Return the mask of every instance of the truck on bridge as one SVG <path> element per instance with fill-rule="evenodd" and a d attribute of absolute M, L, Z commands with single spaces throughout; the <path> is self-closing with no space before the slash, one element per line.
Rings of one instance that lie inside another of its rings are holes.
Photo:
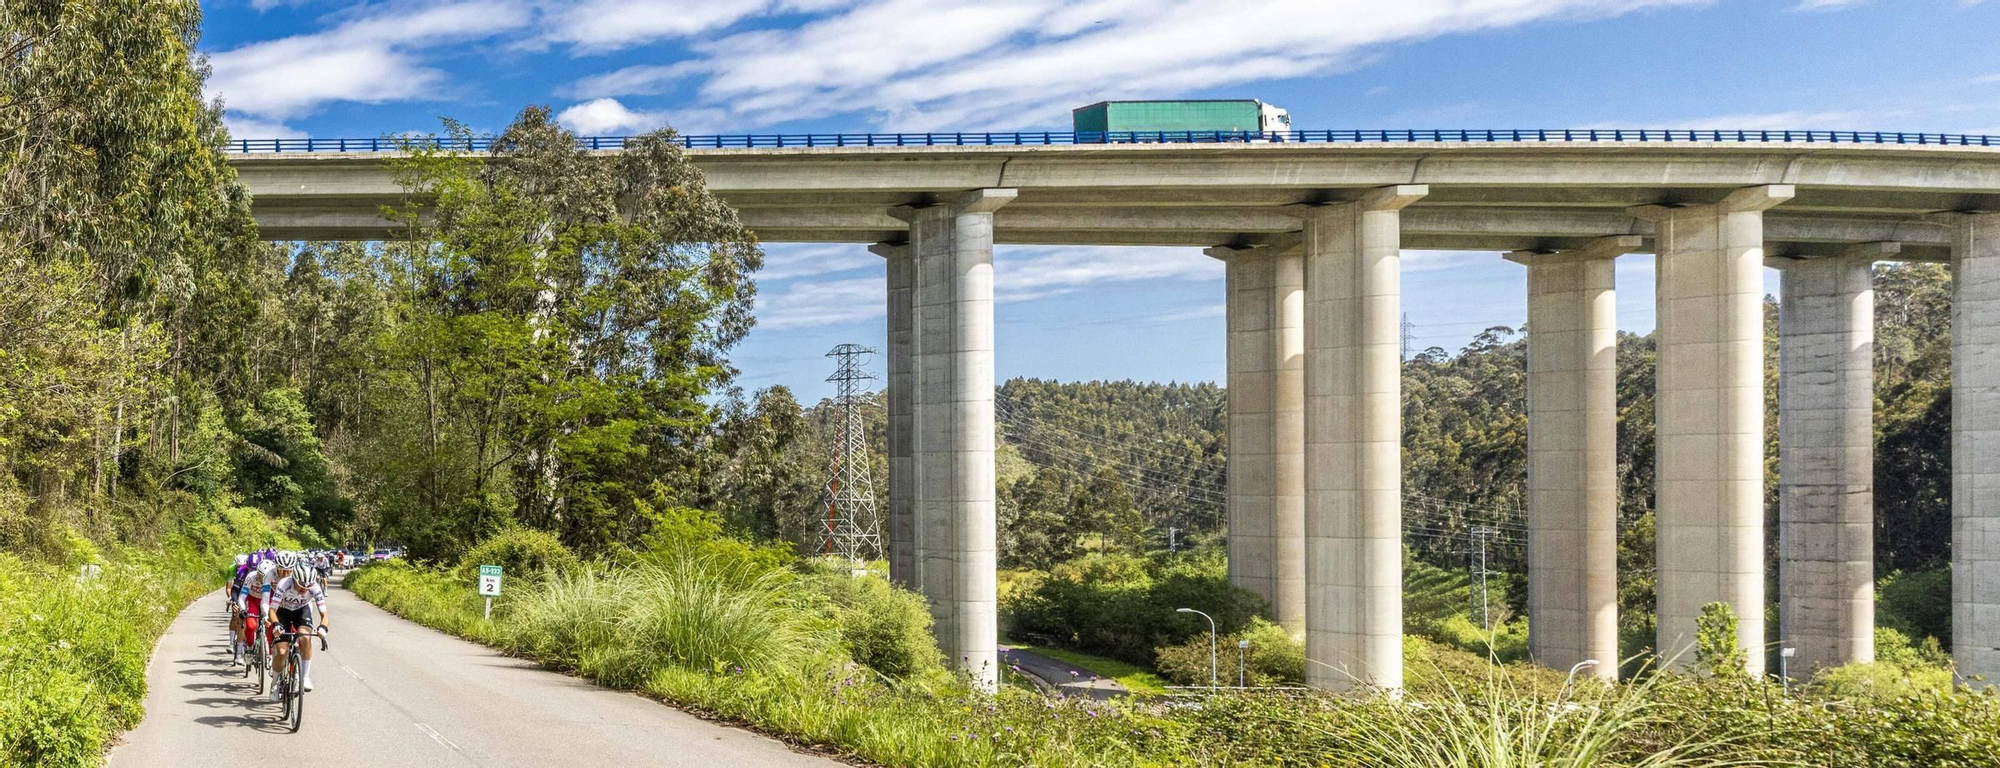
<path fill-rule="evenodd" d="M 1073 130 L 1079 134 L 1182 132 L 1208 133 L 1221 132 L 1269 133 L 1291 131 L 1291 120 L 1287 110 L 1256 100 L 1229 100 L 1103 101 L 1073 110 Z"/>

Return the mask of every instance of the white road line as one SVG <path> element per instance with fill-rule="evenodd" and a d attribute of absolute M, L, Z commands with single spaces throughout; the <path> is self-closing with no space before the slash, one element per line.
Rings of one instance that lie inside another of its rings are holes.
<path fill-rule="evenodd" d="M 346 673 L 358 680 L 362 677 L 353 669 L 343 664 L 339 667 Z"/>
<path fill-rule="evenodd" d="M 435 741 L 448 748 L 454 751 L 462 751 L 457 745 L 444 737 L 436 731 L 424 723 L 416 723 L 417 727 Z"/>

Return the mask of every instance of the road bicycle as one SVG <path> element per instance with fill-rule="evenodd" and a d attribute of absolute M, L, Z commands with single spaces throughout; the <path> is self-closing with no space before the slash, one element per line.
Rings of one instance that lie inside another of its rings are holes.
<path fill-rule="evenodd" d="M 321 652 L 329 648 L 324 633 L 304 631 L 302 627 L 294 636 L 286 654 L 287 674 L 277 676 L 278 696 L 284 701 L 285 710 L 280 722 L 288 723 L 290 732 L 297 732 L 302 726 L 305 690 L 304 685 L 303 657 L 300 649 L 300 639 L 318 637 Z"/>
<path fill-rule="evenodd" d="M 270 665 L 271 659 L 268 632 L 262 621 L 246 617 L 245 621 L 256 626 L 252 633 L 254 640 L 246 656 L 244 674 L 247 679 L 254 671 L 257 678 L 257 694 L 261 695 L 269 690 Z"/>

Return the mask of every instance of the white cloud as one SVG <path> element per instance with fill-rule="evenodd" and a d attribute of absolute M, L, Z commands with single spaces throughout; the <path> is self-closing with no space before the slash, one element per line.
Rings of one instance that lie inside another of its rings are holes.
<path fill-rule="evenodd" d="M 270 122 L 230 115 L 225 115 L 223 122 L 232 139 L 286 139 L 307 137 L 305 133 L 280 123 Z"/>
<path fill-rule="evenodd" d="M 668 38 L 686 37 L 723 28 L 750 17 L 788 11 L 819 10 L 843 4 L 844 0 L 584 0 L 573 5 L 548 10 L 544 22 L 549 28 L 542 38 L 547 42 L 572 45 L 579 53 L 607 52 Z"/>
<path fill-rule="evenodd" d="M 1552 20 L 1610 16 L 1653 7 L 1704 4 L 1710 0 L 1409 0 L 1393 4 L 1372 0 L 1259 0 L 1223 4 L 1207 0 L 1019 0 L 1002 4 L 975 0 L 863 0 L 793 29 L 761 29 L 691 44 L 698 57 L 675 67 L 630 68 L 580 81 L 572 87 L 579 97 L 658 93 L 682 78 L 699 78 L 698 98 L 705 106 L 729 111 L 742 126 L 860 111 L 909 130 L 1058 124 L 1074 103 L 1111 93 L 1137 98 L 1166 96 L 1265 79 L 1318 74 L 1356 66 L 1382 45 Z M 767 14 L 795 7 L 747 0 L 730 0 L 717 13 Z"/>
<path fill-rule="evenodd" d="M 1796 11 L 1821 11 L 1834 10 L 1855 7 L 1868 1 L 1866 0 L 1801 0 L 1790 9 Z"/>
<path fill-rule="evenodd" d="M 1192 248 L 1154 247 L 1012 247 L 997 250 L 994 271 L 996 301 L 1004 303 L 1024 302 L 1072 293 L 1097 284 L 1154 280 L 1222 280 L 1223 264 Z M 852 254 L 880 261 L 859 245 L 774 246 L 761 279 L 767 281 L 757 300 L 758 327 L 768 329 L 816 327 L 879 318 L 886 314 L 886 279 L 877 271 L 865 277 L 834 279 L 793 279 L 815 274 L 834 274 L 871 266 Z M 1209 308 L 1154 318 L 1161 321 L 1213 316 Z"/>
<path fill-rule="evenodd" d="M 380 103 L 438 97 L 446 81 L 445 73 L 425 65 L 421 51 L 442 44 L 482 39 L 526 25 L 530 16 L 525 9 L 510 0 L 468 0 L 399 12 L 378 14 L 350 21 L 325 31 L 259 42 L 212 54 L 209 59 L 214 73 L 208 85 L 209 95 L 221 98 L 233 116 L 271 124 L 309 115 L 328 102 Z"/>
<path fill-rule="evenodd" d="M 558 122 L 581 135 L 599 136 L 606 135 L 643 133 L 660 127 L 668 123 L 664 112 L 633 111 L 614 98 L 601 98 L 572 106 L 561 111 L 556 118 Z"/>
<path fill-rule="evenodd" d="M 1401 255 L 1400 271 L 1407 273 L 1441 271 L 1449 270 L 1497 260 L 1501 255 L 1493 252 L 1404 250 Z"/>
<path fill-rule="evenodd" d="M 781 293 L 759 295 L 756 312 L 758 328 L 780 329 L 824 326 L 877 318 L 886 316 L 886 280 L 878 275 L 869 277 L 828 281 L 804 280 L 791 282 Z"/>
<path fill-rule="evenodd" d="M 1097 247 L 1011 247 L 997 253 L 994 274 L 996 300 L 1002 302 L 1025 301 L 1067 294 L 1093 284 L 1161 279 L 1221 279 L 1225 265 L 1194 248 L 1101 246 Z"/>
<path fill-rule="evenodd" d="M 764 267 L 755 275 L 759 281 L 785 280 L 799 277 L 832 275 L 867 268 L 881 269 L 882 258 L 867 250 L 866 246 L 855 244 L 771 244 L 765 246 Z"/>
<path fill-rule="evenodd" d="M 1607 122 L 1584 126 L 1597 129 L 1630 128 L 1714 130 L 1879 130 L 1883 121 L 1898 114 L 1898 110 L 1883 110 L 1868 112 L 1851 110 L 1817 111 L 1794 110 L 1762 113 L 1741 113 L 1674 119 Z"/>

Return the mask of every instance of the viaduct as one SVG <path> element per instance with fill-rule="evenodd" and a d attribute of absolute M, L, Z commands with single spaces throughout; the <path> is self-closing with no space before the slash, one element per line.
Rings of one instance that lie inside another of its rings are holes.
<path fill-rule="evenodd" d="M 1735 608 L 1743 647 L 1794 646 L 1803 669 L 1872 659 L 1872 261 L 1944 261 L 1953 267 L 1953 645 L 1958 674 L 2000 680 L 2000 137 L 1768 131 L 1316 131 L 1282 134 L 975 134 L 683 137 L 707 181 L 763 240 L 862 243 L 887 260 L 891 575 L 929 598 L 944 653 L 990 683 L 996 665 L 993 250 L 995 243 L 1198 246 L 1227 263 L 1228 546 L 1231 580 L 1270 599 L 1279 621 L 1305 635 L 1310 683 L 1327 689 L 1399 688 L 1402 674 L 1399 262 L 1402 249 L 1489 250 L 1524 265 L 1529 299 L 1529 607 L 1532 656 L 1558 669 L 1593 658 L 1600 676 L 1617 672 L 1614 259 L 1647 250 L 1657 255 L 1657 648 L 1670 657 L 1688 652 L 1701 606 L 1719 600 Z M 386 239 L 393 227 L 379 212 L 404 194 L 383 166 L 394 145 L 372 140 L 238 141 L 233 159 L 267 239 Z M 1762 268 L 1781 268 L 1779 628 L 1765 628 Z M 619 139 L 584 139 L 587 146 L 615 152 Z"/>

